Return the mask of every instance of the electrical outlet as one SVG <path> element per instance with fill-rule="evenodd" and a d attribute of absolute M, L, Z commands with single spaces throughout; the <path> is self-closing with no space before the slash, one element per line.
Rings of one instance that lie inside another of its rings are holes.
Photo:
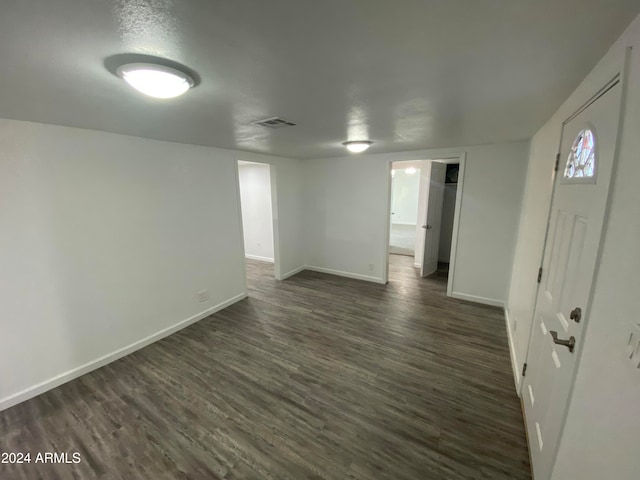
<path fill-rule="evenodd" d="M 369 264 L 368 266 L 369 272 L 373 272 L 374 270 L 374 264 Z"/>
<path fill-rule="evenodd" d="M 207 290 L 203 290 L 198 292 L 197 291 L 197 296 L 198 300 L 200 303 L 207 302 L 209 299 L 209 295 Z"/>

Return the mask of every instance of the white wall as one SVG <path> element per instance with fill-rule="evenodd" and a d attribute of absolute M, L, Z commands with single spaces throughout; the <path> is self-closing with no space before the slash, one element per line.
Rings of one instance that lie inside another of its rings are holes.
<path fill-rule="evenodd" d="M 501 305 L 506 297 L 527 160 L 528 143 L 481 146 L 446 150 L 433 150 L 310 160 L 303 162 L 306 189 L 305 193 L 307 264 L 316 268 L 380 282 L 384 281 L 389 177 L 389 162 L 395 161 L 453 157 L 466 151 L 466 165 L 461 210 L 461 223 L 458 241 L 458 256 L 454 271 L 453 291 L 457 296 L 476 301 Z"/>
<path fill-rule="evenodd" d="M 268 164 L 245 163 L 239 162 L 238 172 L 242 212 L 242 219 L 245 255 L 248 258 L 273 262 L 274 254 L 270 168 Z"/>
<path fill-rule="evenodd" d="M 0 410 L 123 355 L 246 295 L 242 253 L 236 170 L 237 152 L 136 138 L 87 130 L 0 119 L 0 303 L 2 310 L 0 344 Z M 242 154 L 243 159 L 273 163 L 283 182 L 300 180 L 299 161 Z M 279 216 L 288 218 L 280 230 L 284 246 L 300 240 L 300 219 L 295 208 L 279 210 Z M 281 204 L 300 204 L 299 186 L 279 189 Z M 282 255 L 288 268 L 301 268 L 302 252 L 293 248 Z M 197 292 L 207 289 L 209 301 L 199 302 Z"/>
<path fill-rule="evenodd" d="M 632 322 L 640 322 L 638 296 L 640 290 L 638 242 L 640 238 L 640 217 L 637 212 L 640 201 L 640 165 L 638 161 L 640 121 L 640 17 L 638 17 L 593 71 L 532 140 L 530 164 L 509 299 L 510 323 L 517 316 L 518 324 L 514 339 L 514 349 L 520 363 L 524 360 L 533 310 L 536 272 L 541 259 L 551 191 L 551 169 L 558 146 L 562 122 L 606 82 L 619 67 L 626 47 L 633 46 L 631 58 L 617 169 L 614 179 L 608 226 L 605 235 L 600 266 L 583 346 L 578 353 L 580 361 L 552 479 L 557 480 L 576 478 L 584 480 L 599 480 L 606 477 L 621 480 L 637 479 L 640 471 L 640 457 L 637 453 L 640 428 L 638 409 L 640 402 L 640 369 L 634 368 L 624 354 Z"/>
<path fill-rule="evenodd" d="M 406 168 L 395 168 L 393 180 L 392 216 L 391 221 L 396 224 L 416 225 L 418 209 L 419 171 L 409 174 L 405 172 Z"/>
<path fill-rule="evenodd" d="M 450 261 L 451 248 L 456 199 L 457 185 L 451 184 L 445 185 L 444 193 L 442 217 L 439 252 L 439 261 L 447 263 Z"/>

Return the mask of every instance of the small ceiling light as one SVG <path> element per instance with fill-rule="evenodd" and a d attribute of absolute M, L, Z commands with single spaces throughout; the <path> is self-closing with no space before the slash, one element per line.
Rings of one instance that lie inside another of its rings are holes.
<path fill-rule="evenodd" d="M 177 69 L 162 65 L 146 63 L 131 63 L 120 66 L 117 70 L 117 74 L 131 86 L 142 93 L 151 97 L 164 99 L 177 97 L 188 91 L 195 83 L 193 78 L 189 75 Z"/>
<path fill-rule="evenodd" d="M 360 153 L 365 151 L 371 146 L 373 142 L 369 141 L 347 141 L 342 144 L 350 151 L 354 153 Z"/>
<path fill-rule="evenodd" d="M 413 175 L 413 174 L 417 173 L 417 169 L 414 167 L 409 167 L 405 169 L 405 173 L 409 175 Z"/>

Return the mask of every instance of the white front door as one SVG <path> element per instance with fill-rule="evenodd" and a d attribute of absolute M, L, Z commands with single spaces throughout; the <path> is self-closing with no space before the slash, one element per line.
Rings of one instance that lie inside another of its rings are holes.
<path fill-rule="evenodd" d="M 432 161 L 430 167 L 429 175 L 426 217 L 422 227 L 424 230 L 424 239 L 423 254 L 421 268 L 421 276 L 427 276 L 437 271 L 439 252 L 439 246 L 444 195 L 444 186 L 446 174 L 446 164 Z"/>
<path fill-rule="evenodd" d="M 523 392 L 523 398 L 535 480 L 546 480 L 550 478 L 561 433 L 582 339 L 589 316 L 590 297 L 598 256 L 611 181 L 618 127 L 621 96 L 621 85 L 617 83 L 601 97 L 563 126 L 561 154 L 550 214 L 548 234 L 545 246 L 541 280 L 536 303 Z"/>

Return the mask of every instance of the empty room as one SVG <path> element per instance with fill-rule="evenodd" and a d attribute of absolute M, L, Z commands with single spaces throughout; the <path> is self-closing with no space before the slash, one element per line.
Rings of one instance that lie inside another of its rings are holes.
<path fill-rule="evenodd" d="M 640 302 L 640 187 L 640 2 L 636 0 L 315 0 L 6 0 L 0 9 L 0 480 L 63 479 L 591 480 L 640 478 Z"/>

